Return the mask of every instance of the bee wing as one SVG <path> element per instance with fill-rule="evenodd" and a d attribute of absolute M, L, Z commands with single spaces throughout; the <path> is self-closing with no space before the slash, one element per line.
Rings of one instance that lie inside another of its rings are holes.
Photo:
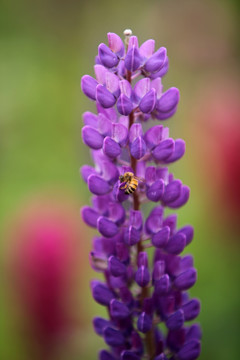
<path fill-rule="evenodd" d="M 145 182 L 145 179 L 140 177 L 135 176 L 133 177 L 139 181 L 144 182 Z"/>

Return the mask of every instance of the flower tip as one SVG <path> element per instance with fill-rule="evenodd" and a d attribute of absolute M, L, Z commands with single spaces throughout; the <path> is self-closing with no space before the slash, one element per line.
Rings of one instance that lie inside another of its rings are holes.
<path fill-rule="evenodd" d="M 123 35 L 125 36 L 129 36 L 128 37 L 132 36 L 132 30 L 130 29 L 126 29 L 123 31 Z"/>

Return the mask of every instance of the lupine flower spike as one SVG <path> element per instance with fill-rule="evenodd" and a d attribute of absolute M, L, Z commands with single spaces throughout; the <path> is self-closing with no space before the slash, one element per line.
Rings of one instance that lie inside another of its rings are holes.
<path fill-rule="evenodd" d="M 184 140 L 169 138 L 169 129 L 158 122 L 166 120 L 175 114 L 179 100 L 179 91 L 175 86 L 163 92 L 162 78 L 168 72 L 168 60 L 166 48 L 162 47 L 155 51 L 155 40 L 149 39 L 139 46 L 137 37 L 132 35 L 131 30 L 125 30 L 125 44 L 119 36 L 114 33 L 108 33 L 108 46 L 103 43 L 99 45 L 94 67 L 95 77 L 84 75 L 81 80 L 81 87 L 84 94 L 96 103 L 97 114 L 85 111 L 83 118 L 82 140 L 90 148 L 94 166 L 84 165 L 81 169 L 82 176 L 92 194 L 92 205 L 82 207 L 82 216 L 87 225 L 96 229 L 100 233 L 93 240 L 93 246 L 90 256 L 90 262 L 94 270 L 103 274 L 104 281 L 95 280 L 90 284 L 94 300 L 107 308 L 108 318 L 95 317 L 92 322 L 96 333 L 103 337 L 108 348 L 99 351 L 99 360 L 137 360 L 142 359 L 167 360 L 196 360 L 200 353 L 201 330 L 199 324 L 187 323 L 196 318 L 200 310 L 200 303 L 198 299 L 189 297 L 187 290 L 196 282 L 197 274 L 191 255 L 179 255 L 192 240 L 194 231 L 190 224 L 177 229 L 177 214 L 164 215 L 165 208 L 176 209 L 182 206 L 188 201 L 190 189 L 168 171 L 167 165 L 179 160 L 185 154 L 185 144 Z M 152 203 L 150 212 L 144 215 L 142 210 L 147 211 Z"/>

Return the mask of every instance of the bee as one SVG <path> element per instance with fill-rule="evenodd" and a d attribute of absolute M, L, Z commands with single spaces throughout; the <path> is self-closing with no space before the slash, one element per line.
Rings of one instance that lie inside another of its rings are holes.
<path fill-rule="evenodd" d="M 125 183 L 119 186 L 121 190 L 125 190 L 125 194 L 130 195 L 128 194 L 134 193 L 138 186 L 138 182 L 140 181 L 142 182 L 146 181 L 142 178 L 136 176 L 131 172 L 125 172 L 124 174 L 119 176 L 120 183 Z"/>

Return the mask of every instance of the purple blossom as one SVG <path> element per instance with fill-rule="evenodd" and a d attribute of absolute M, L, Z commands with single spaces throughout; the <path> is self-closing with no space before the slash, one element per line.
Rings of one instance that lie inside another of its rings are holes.
<path fill-rule="evenodd" d="M 156 121 L 168 119 L 175 114 L 179 100 L 179 91 L 175 86 L 163 92 L 162 78 L 168 70 L 168 60 L 166 48 L 162 47 L 155 51 L 155 42 L 151 38 L 139 46 L 137 37 L 132 35 L 130 30 L 125 30 L 125 45 L 119 36 L 113 33 L 108 33 L 108 45 L 100 43 L 94 68 L 96 79 L 88 75 L 83 76 L 81 82 L 82 90 L 87 97 L 96 102 L 97 114 L 87 112 L 83 114 L 84 125 L 82 131 L 83 142 L 90 148 L 94 166 L 84 165 L 81 169 L 82 176 L 92 194 L 92 204 L 82 208 L 82 217 L 86 224 L 96 229 L 99 235 L 93 239 L 93 248 L 90 254 L 90 262 L 94 270 L 103 273 L 104 282 L 95 280 L 90 283 L 94 300 L 108 309 L 109 319 L 94 317 L 93 324 L 96 333 L 102 336 L 109 348 L 99 352 L 99 360 L 137 360 L 142 358 L 160 360 L 170 359 L 191 360 L 197 359 L 200 353 L 201 330 L 198 324 L 188 326 L 185 322 L 194 320 L 200 312 L 200 301 L 195 298 L 191 299 L 187 292 L 196 282 L 197 274 L 191 255 L 180 256 L 181 252 L 191 243 L 194 233 L 192 225 L 186 225 L 178 230 L 176 214 L 165 215 L 165 208 L 176 209 L 182 206 L 188 201 L 190 189 L 168 171 L 167 165 L 180 159 L 185 154 L 185 142 L 181 139 L 172 139 L 169 135 L 169 129 L 161 124 L 147 126 L 150 118 Z M 145 203 L 152 203 L 152 209 L 146 208 Z M 131 173 L 130 181 L 124 174 Z"/>

